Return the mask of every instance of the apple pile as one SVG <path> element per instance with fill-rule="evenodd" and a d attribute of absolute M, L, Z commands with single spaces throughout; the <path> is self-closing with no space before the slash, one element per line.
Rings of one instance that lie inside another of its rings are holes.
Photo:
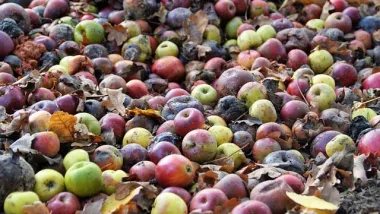
<path fill-rule="evenodd" d="M 330 195 L 366 185 L 367 179 L 380 179 L 374 171 L 379 170 L 380 142 L 380 6 L 378 1 L 359 2 L 344 0 L 328 0 L 271 2 L 266 0 L 225 0 L 209 1 L 187 0 L 71 0 L 10 0 L 0 4 L 0 146 L 0 212 L 11 214 L 139 213 L 169 214 L 190 213 L 274 214 L 310 212 L 327 213 L 346 212 Z M 293 194 L 302 197 L 319 196 L 330 208 L 307 206 L 307 200 L 295 200 Z"/>

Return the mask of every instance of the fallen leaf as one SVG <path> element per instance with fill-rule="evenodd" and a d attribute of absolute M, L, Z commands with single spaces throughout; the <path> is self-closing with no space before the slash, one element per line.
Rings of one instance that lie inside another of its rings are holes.
<path fill-rule="evenodd" d="M 205 30 L 208 23 L 208 17 L 206 13 L 202 10 L 199 10 L 196 14 L 192 14 L 184 21 L 183 26 L 183 27 L 186 32 L 188 36 L 188 41 L 190 41 L 194 42 L 198 44 L 201 44 L 203 40 L 203 34 Z"/>
<path fill-rule="evenodd" d="M 107 198 L 108 197 L 104 194 L 103 194 L 99 196 L 101 197 L 96 197 L 96 199 L 95 200 L 91 200 L 84 205 L 83 211 L 80 212 L 80 214 L 96 214 L 101 213 L 101 210 L 104 202 Z"/>
<path fill-rule="evenodd" d="M 104 202 L 101 210 L 101 214 L 112 214 L 117 211 L 124 205 L 128 204 L 135 196 L 139 194 L 143 187 L 141 186 L 133 190 L 132 190 L 128 196 L 121 200 L 117 200 L 116 198 L 116 194 L 113 194 L 107 197 L 107 198 Z"/>
<path fill-rule="evenodd" d="M 45 204 L 39 201 L 35 202 L 31 205 L 27 205 L 23 206 L 22 211 L 25 214 L 49 214 L 51 213 L 48 209 Z"/>
<path fill-rule="evenodd" d="M 329 1 L 326 1 L 323 6 L 321 14 L 320 19 L 325 20 L 326 20 L 329 15 L 330 15 L 333 10 L 334 12 L 335 7 L 332 5 L 331 5 Z"/>
<path fill-rule="evenodd" d="M 145 110 L 138 108 L 134 108 L 130 110 L 128 108 L 126 111 L 126 115 L 137 116 L 144 116 L 149 118 L 162 119 L 164 120 L 160 114 L 160 112 L 153 109 L 149 109 Z"/>
<path fill-rule="evenodd" d="M 122 90 L 123 90 L 122 88 L 118 89 L 110 89 L 106 88 L 104 92 L 107 96 L 108 94 L 108 100 L 102 102 L 103 105 L 110 111 L 116 110 L 121 116 L 124 116 L 125 114 L 125 108 L 123 103 L 124 103 L 125 98 L 125 94 L 123 94 Z"/>
<path fill-rule="evenodd" d="M 328 202 L 317 197 L 313 196 L 300 195 L 296 193 L 292 192 L 286 192 L 286 195 L 292 200 L 298 204 L 299 204 L 307 208 L 315 209 L 319 210 L 323 210 L 336 211 L 340 208 L 334 204 Z"/>
<path fill-rule="evenodd" d="M 130 182 L 126 182 L 118 184 L 116 188 L 115 199 L 118 200 L 122 200 L 131 194 L 134 190 L 139 188 L 146 198 L 155 198 L 158 194 L 159 193 L 157 188 L 153 185 L 152 185 L 148 182 L 144 182 L 128 181 Z"/>
<path fill-rule="evenodd" d="M 358 183 L 363 186 L 366 186 L 368 182 L 368 177 L 367 179 L 366 171 L 364 167 L 364 162 L 368 157 L 368 156 L 364 154 L 360 154 L 362 155 L 356 156 L 354 158 L 353 175 L 354 179 L 354 183 Z"/>
<path fill-rule="evenodd" d="M 26 153 L 33 152 L 31 148 L 33 140 L 34 140 L 34 136 L 32 136 L 28 133 L 27 133 L 12 144 L 11 144 L 9 148 L 14 152 L 16 153 L 20 152 L 22 153 Z"/>
<path fill-rule="evenodd" d="M 224 202 L 222 206 L 216 206 L 214 210 L 214 213 L 217 214 L 227 214 L 231 213 L 234 208 L 238 205 L 239 205 L 239 201 L 235 198 L 233 198 L 229 200 L 225 202 Z"/>
<path fill-rule="evenodd" d="M 163 24 L 166 22 L 166 18 L 168 13 L 168 11 L 164 5 L 162 3 L 161 6 L 159 10 L 152 15 L 152 17 L 158 17 L 158 19 L 162 25 Z"/>
<path fill-rule="evenodd" d="M 198 178 L 197 185 L 198 183 L 198 189 L 201 190 L 206 188 L 210 188 L 214 186 L 219 180 L 218 178 L 218 174 L 213 171 L 210 170 L 204 173 L 201 173 Z"/>
<path fill-rule="evenodd" d="M 4 106 L 0 106 L 0 122 L 2 122 L 8 119 L 8 114 L 7 116 L 6 110 Z"/>
<path fill-rule="evenodd" d="M 128 33 L 126 28 L 121 24 L 112 26 L 109 22 L 103 24 L 104 31 L 108 34 L 107 36 L 107 40 L 110 41 L 115 41 L 118 46 L 122 45 L 124 42 L 128 40 Z"/>
<path fill-rule="evenodd" d="M 198 53 L 197 55 L 199 59 L 202 59 L 206 57 L 207 55 L 207 53 L 211 52 L 212 48 L 211 50 L 211 47 L 202 45 L 197 45 L 196 50 L 197 48 L 197 53 Z"/>
<path fill-rule="evenodd" d="M 88 142 L 89 138 L 89 133 L 87 128 L 86 125 L 79 123 L 76 122 L 76 117 L 65 112 L 61 111 L 58 111 L 53 114 L 52 115 L 49 122 L 49 131 L 56 133 L 59 138 L 61 143 L 80 142 Z"/>

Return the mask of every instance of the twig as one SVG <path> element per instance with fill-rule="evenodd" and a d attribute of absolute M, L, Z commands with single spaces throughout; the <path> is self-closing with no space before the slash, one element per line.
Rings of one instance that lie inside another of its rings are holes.
<path fill-rule="evenodd" d="M 228 158 L 231 157 L 238 152 L 243 150 L 244 149 L 251 144 L 247 144 L 237 150 L 231 154 L 227 156 L 224 156 L 224 157 L 209 161 L 204 163 L 204 164 L 208 164 L 220 161 Z"/>

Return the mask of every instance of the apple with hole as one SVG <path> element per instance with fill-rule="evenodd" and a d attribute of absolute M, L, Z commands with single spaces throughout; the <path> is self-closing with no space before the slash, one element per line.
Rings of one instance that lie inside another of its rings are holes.
<path fill-rule="evenodd" d="M 271 138 L 263 138 L 256 141 L 253 146 L 252 153 L 253 157 L 256 162 L 262 163 L 265 157 L 269 154 L 275 151 L 280 151 L 281 149 L 281 147 L 279 143 L 275 140 Z"/>
<path fill-rule="evenodd" d="M 138 127 L 136 127 L 131 129 L 130 129 L 124 136 L 122 145 L 124 146 L 131 143 L 135 143 L 139 144 L 143 147 L 146 148 L 148 144 L 153 136 L 152 135 L 147 129 Z"/>
<path fill-rule="evenodd" d="M 23 207 L 26 205 L 31 205 L 35 202 L 41 201 L 40 200 L 37 194 L 31 191 L 26 191 L 24 192 L 18 191 L 14 192 L 13 192 L 7 196 L 4 202 L 3 208 L 5 213 L 20 214 L 24 214 Z"/>
<path fill-rule="evenodd" d="M 187 108 L 182 110 L 175 116 L 174 121 L 174 126 L 176 133 L 180 135 L 180 136 L 184 136 L 191 131 L 196 129 L 203 128 L 203 127 L 205 123 L 205 119 L 202 112 L 195 108 Z"/>
<path fill-rule="evenodd" d="M 321 111 L 330 108 L 331 103 L 335 102 L 336 98 L 336 95 L 334 89 L 333 89 L 328 85 L 324 83 L 320 83 L 312 86 L 307 93 L 306 96 L 307 101 L 312 104 L 315 104 Z"/>
<path fill-rule="evenodd" d="M 244 153 L 238 146 L 232 143 L 224 143 L 220 145 L 219 145 L 217 149 L 217 152 L 216 159 L 228 156 L 230 156 L 234 162 L 234 167 L 235 169 L 239 168 L 241 164 L 243 164 L 246 160 L 245 154 Z"/>
<path fill-rule="evenodd" d="M 76 212 L 77 211 L 81 209 L 80 202 L 77 196 L 69 192 L 61 192 L 56 195 L 47 202 L 47 207 L 52 213 L 53 214 L 75 214 Z"/>
<path fill-rule="evenodd" d="M 122 182 L 122 178 L 128 176 L 128 174 L 121 170 L 115 170 L 117 171 L 111 170 L 106 170 L 102 172 L 103 184 L 102 191 L 109 195 L 110 195 L 116 192 L 116 186 Z"/>
<path fill-rule="evenodd" d="M 89 155 L 85 150 L 81 149 L 75 149 L 66 154 L 66 155 L 63 160 L 63 164 L 66 170 L 66 171 L 73 165 L 78 162 L 86 161 L 89 162 L 90 160 Z"/>
<path fill-rule="evenodd" d="M 216 90 L 211 86 L 207 84 L 201 84 L 194 87 L 191 92 L 191 96 L 195 98 L 201 102 L 204 105 L 214 106 L 216 103 L 218 99 L 218 94 Z"/>
<path fill-rule="evenodd" d="M 352 29 L 352 22 L 349 16 L 346 15 L 341 12 L 335 12 L 331 14 L 330 14 L 325 21 L 325 27 L 326 29 L 331 28 L 337 28 L 345 33 L 349 33 Z"/>
<path fill-rule="evenodd" d="M 105 33 L 103 27 L 98 23 L 92 20 L 84 20 L 86 21 L 82 21 L 76 25 L 74 32 L 74 38 L 77 43 L 83 43 L 84 45 L 93 44 L 97 44 L 101 43 L 105 36 Z"/>
<path fill-rule="evenodd" d="M 206 130 L 200 129 L 196 129 L 186 134 L 182 141 L 182 152 L 185 157 L 194 162 L 200 163 L 200 164 L 208 161 L 213 160 L 216 155 L 217 147 L 218 145 L 216 140 L 213 135 L 213 134 Z"/>
<path fill-rule="evenodd" d="M 310 54 L 308 58 L 311 69 L 317 74 L 324 73 L 334 62 L 334 60 L 332 56 L 328 51 L 324 50 L 316 50 Z"/>
<path fill-rule="evenodd" d="M 209 133 L 213 136 L 216 141 L 218 146 L 224 143 L 231 143 L 233 138 L 233 133 L 229 127 L 218 125 L 212 125 L 208 130 Z"/>
<path fill-rule="evenodd" d="M 125 126 L 126 122 L 124 119 L 124 118 L 117 114 L 113 113 L 108 113 L 100 119 L 101 129 L 102 134 L 105 133 L 109 132 L 113 132 L 115 139 L 117 143 L 121 143 L 123 138 L 125 134 Z"/>
<path fill-rule="evenodd" d="M 228 199 L 224 192 L 219 189 L 215 188 L 208 188 L 200 191 L 194 195 L 190 203 L 190 211 L 199 210 L 202 212 L 210 211 L 214 211 L 217 206 L 222 206 Z"/>
<path fill-rule="evenodd" d="M 168 187 L 163 190 L 162 190 L 161 194 L 162 193 L 168 192 L 173 193 L 179 196 L 183 199 L 186 204 L 189 204 L 191 200 L 192 196 L 191 195 L 186 189 L 179 187 Z"/>
<path fill-rule="evenodd" d="M 49 157 L 55 157 L 58 153 L 60 149 L 60 142 L 58 136 L 53 132 L 49 131 L 45 131 L 43 132 L 39 132 L 32 135 L 34 138 L 32 142 L 32 149 L 34 149 L 38 151 L 42 154 Z"/>
<path fill-rule="evenodd" d="M 188 208 L 184 200 L 179 196 L 173 193 L 169 192 L 165 192 L 160 194 L 156 197 L 152 206 L 151 214 L 165 214 L 163 213 L 170 214 L 184 214 L 188 213 Z"/>
<path fill-rule="evenodd" d="M 36 182 L 34 187 L 34 191 L 39 197 L 42 201 L 47 201 L 49 200 L 59 193 L 64 191 L 65 187 L 64 182 L 64 178 L 62 174 L 54 170 L 50 169 L 44 169 L 35 174 L 35 178 Z"/>
<path fill-rule="evenodd" d="M 214 188 L 219 189 L 224 192 L 228 199 L 237 198 L 237 199 L 242 198 L 248 197 L 248 191 L 245 183 L 242 178 L 235 174 L 229 174 L 225 176 L 212 188 Z"/>
<path fill-rule="evenodd" d="M 257 118 L 263 122 L 264 123 L 271 122 L 275 122 L 277 119 L 277 114 L 273 104 L 271 101 L 264 99 L 260 100 L 258 100 L 252 104 L 250 108 L 249 109 L 249 115 L 253 117 Z"/>
<path fill-rule="evenodd" d="M 299 100 L 292 100 L 288 102 L 282 107 L 280 114 L 281 118 L 285 123 L 287 126 L 292 127 L 292 126 L 297 119 L 304 118 L 304 117 L 309 111 L 309 107 L 306 103 Z"/>
<path fill-rule="evenodd" d="M 249 50 L 252 49 L 256 48 L 261 45 L 263 41 L 262 40 L 260 35 L 256 32 L 252 30 L 247 30 L 243 32 L 242 32 L 237 39 L 237 44 L 239 47 L 241 51 Z"/>
<path fill-rule="evenodd" d="M 98 165 L 91 162 L 84 161 L 73 164 L 66 172 L 65 177 L 65 186 L 68 191 L 74 194 L 79 197 L 89 197 L 94 195 L 98 193 L 102 190 L 103 186 L 103 181 L 102 172 Z"/>
<path fill-rule="evenodd" d="M 377 157 L 380 157 L 380 130 L 378 129 L 374 129 L 367 133 L 359 140 L 358 149 L 360 154 L 372 154 Z"/>
<path fill-rule="evenodd" d="M 154 179 L 155 177 L 155 172 L 156 164 L 150 161 L 142 161 L 137 163 L 130 168 L 129 173 L 131 175 L 136 175 L 136 180 L 139 181 L 143 182 L 147 182 Z"/>
<path fill-rule="evenodd" d="M 264 85 L 260 83 L 256 82 L 248 82 L 241 87 L 237 95 L 238 100 L 244 103 L 247 108 L 251 107 L 252 104 L 261 99 L 267 99 L 267 91 Z"/>
<path fill-rule="evenodd" d="M 215 10 L 218 16 L 222 18 L 224 20 L 229 20 L 235 16 L 236 12 L 236 7 L 233 1 L 231 0 L 221 0 L 217 1 L 214 7 L 215 7 Z"/>
<path fill-rule="evenodd" d="M 120 170 L 123 164 L 123 157 L 119 150 L 113 146 L 109 145 L 103 145 L 97 148 L 96 148 L 91 157 L 91 161 L 99 166 L 102 171 L 109 170 Z"/>
<path fill-rule="evenodd" d="M 177 57 L 179 53 L 179 50 L 176 44 L 170 41 L 162 41 L 164 42 L 160 43 L 156 49 L 155 54 L 155 58 L 158 59 L 167 56 L 172 56 Z"/>
<path fill-rule="evenodd" d="M 344 134 L 340 134 L 336 136 L 326 144 L 326 153 L 328 156 L 329 157 L 333 156 L 335 153 L 343 150 L 345 146 L 350 145 L 355 146 L 355 144 L 353 140 L 348 136 Z"/>
<path fill-rule="evenodd" d="M 172 154 L 163 158 L 157 163 L 155 173 L 156 179 L 159 185 L 163 187 L 169 187 L 173 186 L 185 188 L 192 184 L 195 176 L 195 168 L 193 164 L 190 160 L 183 156 L 178 154 Z"/>
<path fill-rule="evenodd" d="M 373 110 L 369 108 L 361 108 L 354 110 L 351 115 L 352 120 L 353 119 L 358 116 L 363 116 L 367 121 L 371 121 L 371 119 L 375 117 L 376 116 L 377 116 L 376 112 Z"/>
<path fill-rule="evenodd" d="M 215 115 L 211 115 L 206 118 L 206 119 L 209 125 L 211 126 L 218 125 L 227 127 L 227 125 L 223 118 L 219 117 L 221 116 Z"/>

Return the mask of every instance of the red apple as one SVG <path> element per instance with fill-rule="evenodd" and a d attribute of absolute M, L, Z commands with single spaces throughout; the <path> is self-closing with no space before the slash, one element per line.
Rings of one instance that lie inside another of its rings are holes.
<path fill-rule="evenodd" d="M 380 88 L 380 73 L 376 73 L 372 74 L 364 80 L 362 84 L 362 88 L 367 90 L 369 89 L 373 89 Z"/>
<path fill-rule="evenodd" d="M 186 189 L 179 187 L 168 187 L 166 188 L 160 193 L 169 192 L 173 193 L 179 196 L 184 200 L 187 205 L 190 203 L 191 199 L 191 195 Z"/>
<path fill-rule="evenodd" d="M 306 115 L 309 110 L 309 109 L 308 105 L 304 102 L 297 100 L 293 100 L 288 102 L 282 107 L 280 114 L 281 115 L 281 119 L 290 127 L 292 127 L 292 126 L 297 119 L 302 118 Z"/>
<path fill-rule="evenodd" d="M 129 173 L 129 175 L 133 175 L 132 174 L 136 175 L 137 180 L 139 181 L 146 182 L 151 180 L 155 178 L 155 172 L 156 164 L 150 161 L 143 161 L 139 162 L 130 168 Z"/>
<path fill-rule="evenodd" d="M 176 154 L 172 154 L 165 157 L 159 161 L 156 167 L 155 173 L 158 184 L 164 187 L 169 187 L 173 186 L 180 187 L 187 187 L 192 183 L 195 176 L 195 168 L 192 162 L 184 156 Z"/>
<path fill-rule="evenodd" d="M 111 132 L 111 130 L 114 134 L 116 142 L 121 143 L 123 138 L 125 134 L 125 126 L 126 122 L 125 122 L 124 118 L 117 114 L 113 113 L 108 113 L 100 119 L 101 129 L 103 134 L 106 132 Z"/>
<path fill-rule="evenodd" d="M 199 163 L 202 163 L 213 160 L 216 155 L 218 145 L 216 140 L 212 134 L 209 131 L 201 129 L 196 129 L 192 131 L 191 131 L 184 136 L 182 143 L 182 151 L 184 156 L 188 158 L 192 161 Z"/>
<path fill-rule="evenodd" d="M 24 107 L 26 100 L 24 93 L 18 86 L 0 86 L 0 106 L 6 107 L 5 108 L 7 113 L 10 114 L 15 112 L 15 111 L 20 109 Z"/>
<path fill-rule="evenodd" d="M 0 85 L 9 85 L 17 81 L 17 79 L 11 74 L 3 72 L 0 72 Z"/>
<path fill-rule="evenodd" d="M 185 76 L 185 70 L 184 66 L 181 61 L 177 58 L 173 56 L 165 56 L 155 61 L 152 66 L 152 72 L 156 74 L 165 79 L 167 79 L 170 81 L 178 81 L 182 80 Z"/>
<path fill-rule="evenodd" d="M 166 102 L 165 97 L 158 95 L 160 96 L 155 96 L 151 98 L 147 101 L 149 106 L 151 106 L 149 107 L 155 110 L 159 110 L 162 109 Z"/>
<path fill-rule="evenodd" d="M 185 95 L 190 96 L 190 93 L 185 90 L 181 88 L 173 88 L 175 89 L 171 89 L 165 96 L 165 102 L 166 102 L 172 98 L 174 97 L 181 96 Z"/>
<path fill-rule="evenodd" d="M 325 28 L 337 28 L 346 33 L 350 32 L 352 28 L 352 23 L 351 18 L 341 12 L 336 12 L 331 14 L 330 14 L 325 21 Z"/>
<path fill-rule="evenodd" d="M 287 58 L 287 53 L 284 45 L 278 40 L 274 38 L 271 38 L 264 42 L 258 49 L 258 51 L 261 55 L 261 56 L 266 58 L 272 61 L 274 61 L 276 60 L 280 62 L 284 62 Z M 256 1 L 258 0 L 254 0 Z"/>
<path fill-rule="evenodd" d="M 50 90 L 46 88 L 38 88 L 36 89 L 28 95 L 28 100 L 27 98 L 28 104 L 30 104 L 31 105 L 40 101 L 45 100 L 50 100 L 52 101 L 56 99 L 56 98 L 53 92 Z"/>
<path fill-rule="evenodd" d="M 354 32 L 355 38 L 355 39 L 360 41 L 364 44 L 366 49 L 370 49 L 372 46 L 372 41 L 371 34 L 361 29 L 358 30 Z"/>
<path fill-rule="evenodd" d="M 228 199 L 237 198 L 237 199 L 247 197 L 248 193 L 246 184 L 242 179 L 242 178 L 235 174 L 228 174 L 219 181 L 213 188 L 219 189 L 223 191 L 226 195 Z"/>
<path fill-rule="evenodd" d="M 248 23 L 244 23 L 238 27 L 237 32 L 237 36 L 238 38 L 240 34 L 246 30 L 255 30 L 254 26 Z"/>
<path fill-rule="evenodd" d="M 269 7 L 267 2 L 262 0 L 253 0 L 255 1 L 251 1 L 250 6 L 250 17 L 253 19 L 255 17 L 262 15 L 262 14 L 267 16 L 268 14 L 269 16 Z"/>
<path fill-rule="evenodd" d="M 222 206 L 228 199 L 226 195 L 221 190 L 214 188 L 208 188 L 202 190 L 195 194 L 190 204 L 190 211 L 199 210 L 202 212 L 211 211 L 213 212 L 217 206 Z"/>
<path fill-rule="evenodd" d="M 308 63 L 308 55 L 303 51 L 299 49 L 292 49 L 288 54 L 288 60 L 286 65 L 288 66 L 286 67 L 292 68 L 294 71 L 301 67 L 303 65 L 307 65 Z"/>
<path fill-rule="evenodd" d="M 75 195 L 69 192 L 61 192 L 55 196 L 47 202 L 47 207 L 52 214 L 74 214 L 81 208 L 79 200 Z"/>
<path fill-rule="evenodd" d="M 203 127 L 205 123 L 205 119 L 202 112 L 197 109 L 193 108 L 187 108 L 182 110 L 175 116 L 174 121 L 174 126 L 176 133 L 182 136 L 184 136 L 188 133 L 193 130 L 198 129 Z"/>
<path fill-rule="evenodd" d="M 331 69 L 330 74 L 333 78 L 334 79 L 337 86 L 341 86 L 346 87 L 352 86 L 356 82 L 358 75 L 358 74 L 355 68 L 351 65 L 347 63 L 343 62 L 341 63 L 337 63 L 333 65 Z"/>
<path fill-rule="evenodd" d="M 308 23 L 306 22 L 312 19 L 319 19 L 322 11 L 322 9 L 319 5 L 315 4 L 308 4 L 310 5 L 305 5 L 302 10 L 301 15 L 303 23 Z"/>
<path fill-rule="evenodd" d="M 276 180 L 282 180 L 286 182 L 294 191 L 295 193 L 300 194 L 304 191 L 305 185 L 304 186 L 304 181 L 302 180 L 298 177 L 294 175 L 290 174 L 284 174 L 275 179 Z"/>
<path fill-rule="evenodd" d="M 236 7 L 234 3 L 230 0 L 220 0 L 216 2 L 215 6 L 215 10 L 218 15 L 219 16 L 223 19 L 225 20 L 229 20 L 235 16 L 236 12 Z"/>
<path fill-rule="evenodd" d="M 243 202 L 238 205 L 232 210 L 231 214 L 256 214 L 254 213 L 263 214 L 272 214 L 271 209 L 264 203 L 259 201 L 253 200 L 249 200 Z"/>
<path fill-rule="evenodd" d="M 257 58 L 260 57 L 260 53 L 254 50 L 247 50 L 239 53 L 237 57 L 237 61 L 239 64 L 240 65 L 247 69 L 249 69 L 253 66 L 252 65 Z"/>
<path fill-rule="evenodd" d="M 299 80 L 294 80 L 290 83 L 289 84 L 287 88 L 287 91 L 290 95 L 295 96 L 296 96 L 302 99 L 303 97 L 302 95 L 306 96 L 305 95 L 309 88 L 310 88 L 309 83 L 307 80 L 303 79 L 297 79 Z"/>
<path fill-rule="evenodd" d="M 359 22 L 360 18 L 361 18 L 359 9 L 356 7 L 346 7 L 348 8 L 344 9 L 343 14 L 347 15 L 351 20 L 353 24 L 357 24 Z"/>
<path fill-rule="evenodd" d="M 380 129 L 375 129 L 365 134 L 360 140 L 358 145 L 359 153 L 364 154 L 368 154 L 370 153 L 376 156 L 376 157 L 380 157 Z"/>
<path fill-rule="evenodd" d="M 215 73 L 217 78 L 222 74 L 225 69 L 226 65 L 227 64 L 225 60 L 219 57 L 214 57 L 207 61 L 205 65 L 204 64 L 204 69 L 206 70 L 210 70 L 214 72 Z"/>
<path fill-rule="evenodd" d="M 95 163 L 99 166 L 102 171 L 109 170 L 116 170 L 114 171 L 121 169 L 121 168 L 123 164 L 123 157 L 119 150 L 115 147 L 111 145 L 103 145 L 97 148 L 96 148 L 91 157 L 91 161 Z"/>
<path fill-rule="evenodd" d="M 134 79 L 136 80 L 131 80 L 127 82 L 126 86 L 127 90 L 127 94 L 133 98 L 140 98 L 144 96 L 149 94 L 147 87 L 141 80 Z"/>
<path fill-rule="evenodd" d="M 334 11 L 337 12 L 341 12 L 349 6 L 350 5 L 346 2 L 348 1 L 342 0 L 331 0 L 329 1 L 332 6 L 334 7 Z"/>
<path fill-rule="evenodd" d="M 276 140 L 269 138 L 264 138 L 256 141 L 253 147 L 252 151 L 253 157 L 256 162 L 262 163 L 262 162 L 267 155 L 275 151 L 279 151 L 281 150 L 281 146 L 280 145 Z"/>
<path fill-rule="evenodd" d="M 55 100 L 56 103 L 60 110 L 61 110 L 70 114 L 75 114 L 77 113 L 77 109 L 80 101 L 78 97 L 70 94 L 66 94 L 66 95 L 59 97 Z"/>
<path fill-rule="evenodd" d="M 42 154 L 49 157 L 55 157 L 58 153 L 60 149 L 60 142 L 58 137 L 54 132 L 48 131 L 43 131 L 45 132 L 40 132 L 33 134 L 34 138 L 32 144 L 32 149 L 34 149 L 38 151 Z"/>
<path fill-rule="evenodd" d="M 232 0 L 232 1 L 235 5 L 236 9 L 236 13 L 239 14 L 245 13 L 248 8 L 249 4 L 249 2 L 245 0 Z"/>
<path fill-rule="evenodd" d="M 153 148 L 148 151 L 148 154 L 149 160 L 156 164 L 158 164 L 159 161 L 165 157 L 169 155 L 176 154 L 181 154 L 180 150 L 173 144 L 169 142 L 165 141 L 162 141 L 157 144 L 153 146 Z"/>

